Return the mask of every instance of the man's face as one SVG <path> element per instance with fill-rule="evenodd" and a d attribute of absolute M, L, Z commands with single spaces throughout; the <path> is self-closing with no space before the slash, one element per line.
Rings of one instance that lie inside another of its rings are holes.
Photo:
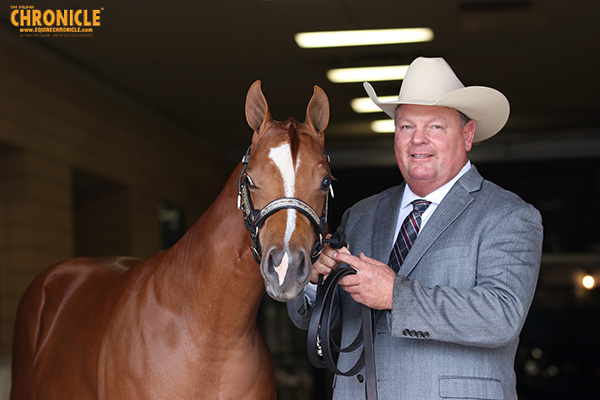
<path fill-rule="evenodd" d="M 452 179 L 467 162 L 467 152 L 471 149 L 475 128 L 475 121 L 470 121 L 462 128 L 458 112 L 453 109 L 440 106 L 402 105 L 396 110 L 395 133 L 395 153 L 396 161 L 405 180 L 413 192 L 420 196 L 424 196 L 432 192 Z"/>

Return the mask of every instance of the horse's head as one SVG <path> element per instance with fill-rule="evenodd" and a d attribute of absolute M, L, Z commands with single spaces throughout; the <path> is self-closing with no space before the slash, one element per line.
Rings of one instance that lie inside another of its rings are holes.
<path fill-rule="evenodd" d="M 249 89 L 246 102 L 246 114 L 247 120 L 254 133 L 245 173 L 241 179 L 245 186 L 243 195 L 247 226 L 253 231 L 255 252 L 265 283 L 266 292 L 276 300 L 287 301 L 299 295 L 310 279 L 315 246 L 319 248 L 326 221 L 327 198 L 332 178 L 327 158 L 324 152 L 324 131 L 329 121 L 329 104 L 325 92 L 315 85 L 313 96 L 308 104 L 305 123 L 298 123 L 292 119 L 282 122 L 272 120 L 266 99 L 260 89 L 260 81 L 256 81 Z"/>

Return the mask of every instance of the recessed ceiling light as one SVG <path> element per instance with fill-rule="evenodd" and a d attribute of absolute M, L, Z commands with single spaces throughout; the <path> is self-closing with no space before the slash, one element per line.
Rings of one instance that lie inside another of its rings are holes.
<path fill-rule="evenodd" d="M 391 133 L 395 132 L 395 127 L 394 120 L 392 119 L 386 119 L 384 120 L 378 120 L 371 122 L 370 126 L 372 131 L 378 133 Z"/>
<path fill-rule="evenodd" d="M 338 83 L 373 81 L 398 80 L 403 79 L 409 66 L 407 65 L 399 65 L 395 66 L 362 67 L 356 68 L 348 68 L 332 69 L 327 72 L 327 77 L 331 82 Z"/>
<path fill-rule="evenodd" d="M 393 44 L 423 42 L 433 40 L 433 31 L 429 28 L 406 28 L 402 29 L 383 29 L 361 30 L 339 31 L 303 32 L 295 34 L 295 40 L 298 46 L 302 48 L 315 48 L 338 47 Z"/>
<path fill-rule="evenodd" d="M 351 101 L 351 106 L 353 110 L 357 113 L 363 113 L 384 112 L 368 97 L 363 97 L 361 98 L 356 98 Z M 381 96 L 377 98 L 382 102 L 388 102 L 392 101 L 397 100 L 398 96 Z"/>

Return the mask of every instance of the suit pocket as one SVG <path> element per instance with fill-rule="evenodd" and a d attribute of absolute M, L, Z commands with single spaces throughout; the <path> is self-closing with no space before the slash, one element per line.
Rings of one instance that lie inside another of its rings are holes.
<path fill-rule="evenodd" d="M 501 381 L 493 378 L 472 377 L 450 376 L 443 376 L 439 378 L 440 397 L 447 399 L 470 399 L 493 400 L 499 400 L 504 399 Z"/>
<path fill-rule="evenodd" d="M 453 287 L 459 289 L 467 289 L 471 288 L 475 285 L 476 273 L 476 258 L 472 253 L 470 246 L 462 245 L 457 246 L 438 248 L 433 248 L 426 252 L 415 268 L 409 276 L 409 278 L 418 280 L 424 285 L 433 287 L 437 285 Z"/>
<path fill-rule="evenodd" d="M 470 253 L 470 245 L 458 246 L 454 245 L 450 247 L 431 250 L 425 254 L 423 258 L 429 263 L 434 263 L 440 261 L 445 261 L 459 259 L 469 257 Z"/>

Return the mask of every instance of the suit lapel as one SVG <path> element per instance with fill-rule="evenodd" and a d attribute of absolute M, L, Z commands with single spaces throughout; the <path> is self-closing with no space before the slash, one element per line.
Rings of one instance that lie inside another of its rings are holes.
<path fill-rule="evenodd" d="M 371 247 L 372 251 L 371 257 L 384 263 L 388 262 L 389 257 L 395 238 L 395 228 L 405 184 L 404 183 L 391 190 L 384 196 L 380 199 L 376 206 Z"/>
<path fill-rule="evenodd" d="M 438 206 L 421 232 L 407 256 L 399 271 L 399 275 L 408 276 L 425 253 L 435 241 L 460 214 L 464 212 L 473 199 L 471 192 L 479 190 L 483 179 L 474 166 L 456 182 Z"/>

